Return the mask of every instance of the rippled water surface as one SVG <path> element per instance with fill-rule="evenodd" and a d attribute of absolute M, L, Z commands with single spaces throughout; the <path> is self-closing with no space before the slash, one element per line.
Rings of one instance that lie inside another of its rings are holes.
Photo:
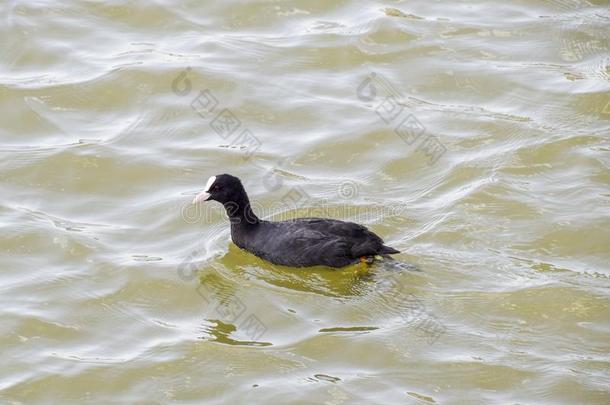
<path fill-rule="evenodd" d="M 326 403 L 403 403 L 610 404 L 610 6 L 601 0 L 471 1 L 78 1 L 7 1 L 0 2 L 0 313 L 0 402 L 17 404 L 70 403 Z M 188 205 L 209 176 L 225 172 L 241 177 L 259 215 L 269 218 L 321 215 L 362 222 L 403 253 L 396 256 L 404 265 L 382 261 L 368 268 L 302 270 L 272 266 L 232 245 L 226 217 L 214 203 L 196 207 Z"/>

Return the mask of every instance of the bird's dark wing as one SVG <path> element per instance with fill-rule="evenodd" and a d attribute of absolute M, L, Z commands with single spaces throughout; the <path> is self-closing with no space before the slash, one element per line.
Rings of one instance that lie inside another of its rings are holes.
<path fill-rule="evenodd" d="M 334 235 L 325 233 L 309 227 L 298 226 L 288 221 L 272 224 L 275 229 L 281 228 L 283 232 L 269 232 L 269 239 L 257 242 L 256 246 L 249 246 L 249 250 L 261 257 L 272 262 L 284 265 L 298 267 L 304 267 L 316 265 L 324 265 L 336 267 L 341 267 L 353 263 L 354 261 L 349 242 Z"/>

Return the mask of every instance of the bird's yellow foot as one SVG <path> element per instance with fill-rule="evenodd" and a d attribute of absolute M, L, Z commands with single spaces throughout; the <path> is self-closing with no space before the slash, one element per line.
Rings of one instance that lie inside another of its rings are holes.
<path fill-rule="evenodd" d="M 366 272 L 368 268 L 368 264 L 367 257 L 365 256 L 361 257 L 360 258 L 360 262 L 362 270 L 362 271 Z"/>

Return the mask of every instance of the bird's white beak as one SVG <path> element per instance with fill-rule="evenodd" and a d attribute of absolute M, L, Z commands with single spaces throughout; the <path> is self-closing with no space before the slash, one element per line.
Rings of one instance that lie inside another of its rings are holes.
<path fill-rule="evenodd" d="M 210 197 L 210 193 L 206 192 L 207 191 L 203 191 L 198 194 L 197 194 L 195 198 L 193 199 L 192 204 L 196 204 L 203 201 L 208 201 L 206 200 Z"/>
<path fill-rule="evenodd" d="M 204 190 L 197 195 L 192 202 L 192 204 L 196 204 L 203 201 L 207 201 L 210 196 L 209 192 L 212 186 L 215 182 L 216 180 L 216 176 L 211 176 L 208 180 Z"/>

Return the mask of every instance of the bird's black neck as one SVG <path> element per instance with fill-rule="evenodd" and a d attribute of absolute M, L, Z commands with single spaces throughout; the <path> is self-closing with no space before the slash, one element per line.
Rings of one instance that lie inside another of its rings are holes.
<path fill-rule="evenodd" d="M 232 227 L 236 226 L 240 228 L 245 228 L 256 225 L 260 222 L 260 220 L 253 211 L 248 197 L 244 192 L 242 196 L 234 201 L 230 201 L 223 204 L 231 223 Z"/>

